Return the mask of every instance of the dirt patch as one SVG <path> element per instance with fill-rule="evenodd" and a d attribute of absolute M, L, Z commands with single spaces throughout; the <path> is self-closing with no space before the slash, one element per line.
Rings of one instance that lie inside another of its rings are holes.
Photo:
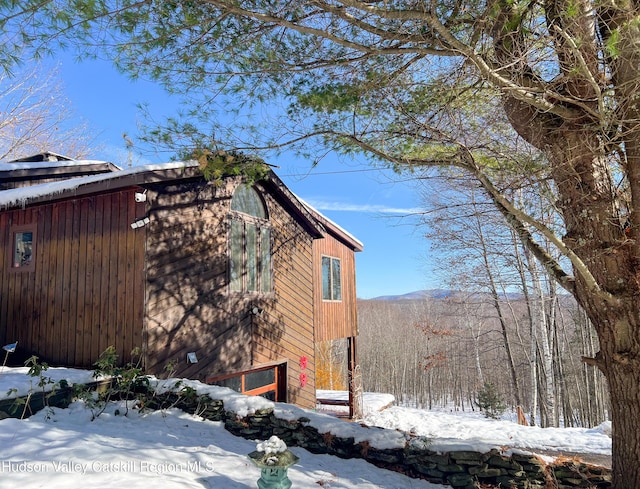
<path fill-rule="evenodd" d="M 607 455 L 586 453 L 563 451 L 557 451 L 534 449 L 533 452 L 540 455 L 555 457 L 559 457 L 574 458 L 587 464 L 604 467 L 611 469 L 612 466 L 611 455 Z"/>

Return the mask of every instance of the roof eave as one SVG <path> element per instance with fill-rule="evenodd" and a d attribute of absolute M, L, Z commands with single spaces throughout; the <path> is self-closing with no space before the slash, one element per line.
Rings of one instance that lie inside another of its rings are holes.
<path fill-rule="evenodd" d="M 3 209 L 20 208 L 70 198 L 116 190 L 123 188 L 166 181 L 179 180 L 200 177 L 201 174 L 197 166 L 184 165 L 186 166 L 163 168 L 153 168 L 153 166 L 146 170 L 133 172 L 121 171 L 122 175 L 114 172 L 95 175 L 45 184 L 48 190 L 44 193 L 11 200 L 12 194 L 20 195 L 25 189 L 11 189 L 0 192 L 1 196 L 7 197 L 8 201 L 4 203 L 0 200 L 0 205 Z M 39 186 L 35 185 L 28 188 L 35 191 Z"/>
<path fill-rule="evenodd" d="M 273 171 L 269 171 L 269 176 L 262 182 L 269 184 L 272 189 L 283 201 L 287 203 L 290 211 L 303 223 L 314 239 L 324 238 L 325 230 L 319 221 L 312 215 L 304 204 L 288 188 Z"/>
<path fill-rule="evenodd" d="M 301 204 L 313 215 L 314 219 L 321 223 L 322 226 L 334 237 L 350 248 L 355 252 L 362 252 L 365 245 L 354 236 L 309 204 L 300 198 L 296 197 Z"/>

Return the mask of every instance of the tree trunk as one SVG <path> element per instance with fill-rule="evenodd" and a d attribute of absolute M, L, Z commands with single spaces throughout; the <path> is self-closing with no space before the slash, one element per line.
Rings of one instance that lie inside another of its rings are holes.
<path fill-rule="evenodd" d="M 626 363 L 614 362 L 605 373 L 609 381 L 609 388 L 611 399 L 612 439 L 613 449 L 612 465 L 614 488 L 640 488 L 640 430 L 638 426 L 638 418 L 640 414 L 640 370 Z"/>
<path fill-rule="evenodd" d="M 492 302 L 497 314 L 501 329 L 501 333 L 505 349 L 512 387 L 516 406 L 520 406 L 522 401 L 515 363 L 512 352 L 510 341 L 508 335 L 506 321 L 504 316 L 498 291 L 489 260 L 487 247 L 484 240 L 484 230 L 479 220 L 478 214 L 476 214 L 479 236 L 481 242 L 483 261 L 489 284 Z M 481 375 L 480 378 L 480 384 L 484 383 Z M 479 364 L 479 356 L 478 358 L 478 366 Z"/>
<path fill-rule="evenodd" d="M 556 203 L 562 213 L 566 230 L 563 243 L 577 257 L 572 260 L 575 278 L 574 284 L 565 284 L 586 312 L 598 334 L 601 350 L 590 363 L 599 367 L 609 382 L 612 405 L 612 422 L 615 430 L 613 447 L 614 485 L 617 489 L 640 488 L 640 434 L 634 419 L 640 412 L 640 398 L 638 380 L 640 368 L 640 318 L 638 304 L 640 293 L 640 124 L 640 116 L 638 67 L 640 62 L 639 26 L 632 16 L 621 21 L 619 49 L 621 54 L 612 64 L 612 78 L 618 110 L 621 146 L 624 153 L 622 164 L 628 178 L 629 202 L 621 202 L 619 190 L 614 182 L 615 152 L 606 142 L 608 137 L 599 120 L 593 118 L 586 112 L 577 111 L 574 119 L 564 119 L 549 113 L 541 113 L 507 95 L 504 100 L 505 110 L 514 129 L 527 141 L 545 153 L 559 197 Z M 570 62 L 565 73 L 568 78 L 572 76 Z M 632 14 L 621 8 L 618 13 L 623 16 Z M 627 235 L 624 222 L 628 217 L 629 234 Z M 589 85 L 585 80 L 583 88 Z"/>
<path fill-rule="evenodd" d="M 570 242 L 583 262 L 587 264 L 600 289 L 596 289 L 584 275 L 576 272 L 576 297 L 591 319 L 600 339 L 600 351 L 592 363 L 600 368 L 609 382 L 612 405 L 614 480 L 614 488 L 640 487 L 640 434 L 636 419 L 640 411 L 640 322 L 638 300 L 640 293 L 638 279 L 638 259 L 634 256 L 637 246 L 625 238 L 618 210 L 611 196 L 615 191 L 611 188 L 612 182 L 602 176 L 604 159 L 596 150 L 598 146 L 593 135 L 576 131 L 563 133 L 563 142 L 557 141 L 558 156 L 562 153 L 563 165 L 555 164 L 558 169 L 555 178 L 563 198 L 562 208 L 567 229 L 566 242 Z M 567 167 L 571 168 L 572 175 L 568 174 Z M 582 150 L 576 149 L 581 144 Z"/>
<path fill-rule="evenodd" d="M 552 355 L 549 343 L 549 326 L 547 323 L 547 317 L 545 309 L 545 295 L 542 287 L 540 275 L 537 263 L 530 254 L 527 254 L 527 263 L 531 276 L 531 280 L 533 291 L 533 301 L 531 309 L 535 312 L 532 321 L 537 323 L 536 331 L 537 335 L 537 344 L 541 350 L 540 353 L 540 366 L 542 371 L 544 382 L 543 388 L 541 394 L 541 400 L 544 405 L 545 418 L 541 426 L 547 427 L 554 422 L 556 405 Z"/>

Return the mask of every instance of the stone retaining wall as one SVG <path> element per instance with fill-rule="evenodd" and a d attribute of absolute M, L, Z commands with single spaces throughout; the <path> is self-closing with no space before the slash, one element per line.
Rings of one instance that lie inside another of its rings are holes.
<path fill-rule="evenodd" d="M 251 440 L 266 440 L 275 434 L 289 446 L 301 447 L 313 453 L 334 455 L 343 458 L 358 458 L 363 459 L 379 467 L 403 473 L 410 477 L 424 479 L 437 484 L 447 484 L 457 489 L 471 489 L 494 487 L 509 489 L 569 489 L 582 488 L 607 489 L 611 487 L 610 469 L 588 465 L 572 459 L 548 464 L 538 457 L 525 454 L 514 454 L 507 456 L 496 450 L 485 453 L 470 451 L 453 451 L 445 453 L 438 453 L 429 449 L 429 439 L 408 436 L 405 448 L 379 450 L 365 442 L 356 443 L 353 437 L 345 438 L 322 432 L 310 425 L 310 420 L 303 417 L 292 421 L 278 418 L 270 408 L 241 418 L 234 412 L 225 410 L 223 401 L 204 396 L 181 396 L 171 392 L 153 396 L 146 408 L 157 409 L 172 406 L 212 421 L 223 422 L 226 429 L 233 434 Z M 48 406 L 67 407 L 72 397 L 71 389 L 62 389 L 54 397 L 47 400 Z M 27 416 L 43 408 L 46 402 L 38 396 L 32 396 Z M 6 406 L 0 406 L 0 418 L 8 416 L 20 416 L 20 412 L 7 409 L 11 403 L 16 403 L 15 399 L 5 401 Z M 363 427 L 363 429 L 378 430 L 382 428 Z"/>
<path fill-rule="evenodd" d="M 178 401 L 175 405 L 189 413 L 196 414 L 210 420 L 223 422 L 226 429 L 234 435 L 253 440 L 265 440 L 275 434 L 289 446 L 301 447 L 313 453 L 334 455 L 343 458 L 361 458 L 377 466 L 403 473 L 411 477 L 425 479 L 436 484 L 447 484 L 458 489 L 472 489 L 491 486 L 510 489 L 565 489 L 584 488 L 603 489 L 612 487 L 610 469 L 590 465 L 571 459 L 548 464 L 540 458 L 533 455 L 523 454 L 505 455 L 496 450 L 485 453 L 470 451 L 453 451 L 446 453 L 438 453 L 429 449 L 429 439 L 408 436 L 405 448 L 381 450 L 372 447 L 366 442 L 356 443 L 353 437 L 344 438 L 328 433 L 321 433 L 310 424 L 310 419 L 302 418 L 292 421 L 280 419 L 274 415 L 273 410 L 264 410 L 243 418 L 238 418 L 234 412 L 226 411 L 222 401 L 213 400 L 205 396 L 199 396 L 196 400 L 189 402 Z M 381 428 L 362 428 L 373 430 Z"/>

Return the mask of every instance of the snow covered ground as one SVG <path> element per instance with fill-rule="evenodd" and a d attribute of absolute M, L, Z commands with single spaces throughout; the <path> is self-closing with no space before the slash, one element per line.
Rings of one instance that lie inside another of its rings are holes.
<path fill-rule="evenodd" d="M 506 415 L 502 420 L 489 419 L 479 412 L 466 412 L 428 411 L 397 407 L 392 407 L 383 411 L 368 415 L 366 421 L 368 425 L 397 429 L 433 439 L 433 448 L 442 451 L 473 448 L 478 451 L 488 451 L 481 448 L 509 447 L 532 451 L 538 449 L 565 452 L 572 452 L 607 455 L 611 454 L 610 422 L 605 423 L 596 428 L 543 428 L 517 425 L 515 416 Z"/>
<path fill-rule="evenodd" d="M 50 489 L 80 487 L 104 488 L 121 487 L 128 489 L 156 487 L 167 488 L 214 488 L 227 489 L 254 487 L 261 473 L 247 457 L 261 440 L 248 441 L 229 434 L 221 423 L 206 421 L 177 410 L 158 411 L 141 414 L 134 410 L 123 416 L 124 408 L 114 405 L 92 422 L 91 413 L 78 401 L 66 409 L 54 409 L 52 413 L 43 411 L 26 420 L 8 419 L 0 420 L 0 488 L 45 488 Z M 611 447 L 606 424 L 597 429 L 546 429 L 519 426 L 511 420 L 489 420 L 477 413 L 434 412 L 394 407 L 378 412 L 376 407 L 388 404 L 389 396 L 368 394 L 364 399 L 369 411 L 366 423 L 393 429 L 378 432 L 371 445 L 381 448 L 396 446 L 404 440 L 394 428 L 432 437 L 434 449 L 477 449 L 506 446 L 527 449 L 568 450 L 609 455 Z M 295 447 L 291 449 L 301 460 L 288 471 L 294 488 L 338 488 L 439 489 L 443 487 L 375 467 L 361 460 L 343 460 L 336 457 L 314 454 Z M 276 404 L 277 416 L 292 418 L 307 416 L 319 430 L 365 439 L 372 431 L 323 414 L 307 411 L 285 404 Z M 273 404 L 261 398 L 247 398 L 229 390 L 186 381 L 200 392 L 224 398 L 226 404 L 243 413 Z M 25 394 L 37 383 L 20 369 L 4 369 L 0 373 L 0 398 L 13 388 Z M 91 380 L 91 373 L 66 369 L 49 369 L 46 374 L 55 379 L 65 378 L 72 382 Z"/>

